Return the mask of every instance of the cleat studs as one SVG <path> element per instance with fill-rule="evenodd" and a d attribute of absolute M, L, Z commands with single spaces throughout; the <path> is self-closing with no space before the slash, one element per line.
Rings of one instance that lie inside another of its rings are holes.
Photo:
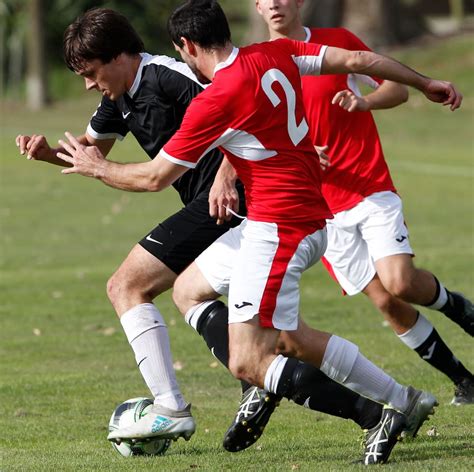
<path fill-rule="evenodd" d="M 254 440 L 257 440 L 259 437 L 259 435 L 255 434 L 257 435 L 254 435 L 253 439 L 254 437 Z"/>
<path fill-rule="evenodd" d="M 260 426 L 260 431 L 263 431 L 264 430 L 264 426 Z"/>
<path fill-rule="evenodd" d="M 248 433 L 252 433 L 253 432 L 252 428 L 248 428 L 247 431 Z"/>
<path fill-rule="evenodd" d="M 271 401 L 270 397 L 266 396 L 264 400 L 266 403 L 267 403 Z"/>
<path fill-rule="evenodd" d="M 248 422 L 245 420 L 243 420 L 241 424 L 244 426 L 247 426 Z"/>

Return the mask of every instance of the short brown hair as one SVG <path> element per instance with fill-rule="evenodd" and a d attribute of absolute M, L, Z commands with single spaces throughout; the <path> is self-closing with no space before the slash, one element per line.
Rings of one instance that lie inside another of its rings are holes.
<path fill-rule="evenodd" d="M 82 69 L 85 63 L 97 59 L 101 60 L 105 65 L 122 53 L 137 54 L 144 51 L 144 45 L 141 39 L 125 16 L 113 10 L 104 8 L 93 8 L 80 16 L 66 28 L 63 41 L 63 49 L 64 59 L 69 69 L 76 72 Z"/>

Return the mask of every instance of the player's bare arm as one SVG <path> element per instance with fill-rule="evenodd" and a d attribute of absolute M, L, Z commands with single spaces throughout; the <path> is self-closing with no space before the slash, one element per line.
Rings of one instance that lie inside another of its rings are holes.
<path fill-rule="evenodd" d="M 332 99 L 332 104 L 337 105 L 349 112 L 367 111 L 393 108 L 407 101 L 409 95 L 407 86 L 398 83 L 386 80 L 374 91 L 364 96 L 356 95 L 353 91 L 348 89 L 339 91 Z"/>
<path fill-rule="evenodd" d="M 323 60 L 321 72 L 323 74 L 356 73 L 374 76 L 411 86 L 423 92 L 429 100 L 449 107 L 453 111 L 460 107 L 462 100 L 462 96 L 456 89 L 452 83 L 444 81 L 432 79 L 423 75 L 404 65 L 388 57 L 384 56 L 368 51 L 350 51 L 343 49 L 332 47 L 328 47 Z"/>
<path fill-rule="evenodd" d="M 235 170 L 225 156 L 217 173 L 209 194 L 209 210 L 210 216 L 217 219 L 217 224 L 222 224 L 231 219 L 232 215 L 229 210 L 238 213 L 239 209 L 239 196 L 235 184 L 237 179 L 237 175 Z"/>
<path fill-rule="evenodd" d="M 18 135 L 16 138 L 16 144 L 20 151 L 21 156 L 27 154 L 27 159 L 41 161 L 60 166 L 70 166 L 65 161 L 57 157 L 58 152 L 64 152 L 63 147 L 52 148 L 47 141 L 46 136 L 34 134 L 30 136 L 24 135 Z M 97 140 L 86 133 L 83 135 L 76 137 L 76 140 L 84 146 L 97 146 L 105 157 L 108 154 L 116 139 Z"/>
<path fill-rule="evenodd" d="M 78 174 L 100 180 L 105 184 L 114 188 L 134 192 L 156 192 L 168 187 L 188 169 L 184 166 L 172 163 L 160 154 L 152 161 L 134 164 L 130 163 L 124 164 L 106 160 L 97 146 L 84 146 L 70 132 L 65 133 L 68 142 L 62 140 L 58 141 L 65 152 L 58 152 L 58 157 L 73 166 L 63 170 L 62 174 Z"/>

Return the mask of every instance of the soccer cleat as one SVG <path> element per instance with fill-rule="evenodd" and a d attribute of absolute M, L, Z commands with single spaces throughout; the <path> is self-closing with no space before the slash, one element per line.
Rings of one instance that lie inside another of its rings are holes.
<path fill-rule="evenodd" d="M 463 405 L 474 404 L 474 382 L 473 378 L 464 378 L 462 381 L 456 384 L 454 397 L 451 402 L 451 405 L 459 406 Z"/>
<path fill-rule="evenodd" d="M 243 393 L 237 414 L 232 424 L 224 435 L 223 446 L 228 452 L 237 452 L 245 449 L 255 443 L 262 434 L 273 412 L 278 405 L 280 399 L 277 395 L 269 393 L 264 390 L 257 387 L 250 387 Z"/>
<path fill-rule="evenodd" d="M 144 440 L 153 438 L 170 439 L 176 440 L 181 437 L 188 441 L 195 431 L 196 427 L 195 422 L 190 412 L 191 406 L 189 403 L 183 410 L 172 410 L 159 405 L 155 404 L 150 409 L 146 415 L 130 426 L 111 431 L 107 438 L 108 440 L 120 444 L 122 441 L 134 443 L 138 440 Z"/>
<path fill-rule="evenodd" d="M 459 325 L 467 333 L 472 336 L 474 336 L 474 306 L 472 302 L 459 292 L 449 292 L 447 297 L 450 297 L 450 304 L 453 308 L 448 311 L 450 313 L 444 312 L 451 320 Z"/>
<path fill-rule="evenodd" d="M 402 431 L 406 425 L 406 416 L 389 407 L 384 407 L 381 418 L 378 424 L 369 430 L 365 430 L 366 434 L 365 441 L 365 447 L 363 461 L 363 465 L 381 464 L 386 463 L 394 446 L 401 436 Z"/>
<path fill-rule="evenodd" d="M 417 432 L 430 415 L 434 414 L 434 409 L 438 404 L 436 398 L 431 394 L 427 392 L 421 391 L 409 386 L 408 389 L 408 394 L 410 402 L 408 408 L 403 412 L 406 417 L 406 425 L 402 433 L 402 437 L 416 437 Z"/>

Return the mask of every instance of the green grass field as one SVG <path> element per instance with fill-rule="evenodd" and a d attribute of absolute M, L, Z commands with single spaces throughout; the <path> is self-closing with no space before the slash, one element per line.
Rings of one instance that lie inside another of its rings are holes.
<path fill-rule="evenodd" d="M 81 134 L 99 97 L 85 94 L 74 101 L 61 103 L 42 113 L 30 114 L 19 106 L 3 107 L 0 142 L 1 216 L 1 318 L 0 417 L 1 471 L 135 471 L 139 470 L 186 471 L 302 471 L 357 470 L 363 467 L 350 464 L 360 455 L 359 429 L 353 424 L 282 402 L 261 440 L 249 450 L 233 455 L 222 450 L 221 440 L 239 402 L 239 386 L 223 368 L 216 365 L 201 339 L 181 319 L 168 294 L 156 300 L 168 323 L 178 378 L 186 398 L 191 401 L 199 429 L 190 442 L 177 441 L 163 457 L 125 459 L 115 453 L 106 438 L 108 420 L 115 406 L 126 398 L 148 395 L 130 349 L 105 294 L 106 281 L 130 249 L 155 224 L 181 206 L 172 190 L 159 195 L 122 193 L 81 177 L 60 175 L 60 169 L 20 157 L 13 142 L 17 133 L 45 133 L 54 144 L 65 129 Z M 473 38 L 468 36 L 402 52 L 396 56 L 427 73 L 456 81 L 465 94 L 464 109 L 454 113 L 426 102 L 414 91 L 409 103 L 398 109 L 375 114 L 394 178 L 403 199 L 417 265 L 432 270 L 448 286 L 474 297 L 474 226 L 473 123 L 474 94 L 472 84 L 474 58 Z M 441 403 L 434 417 L 415 441 L 398 445 L 386 470 L 447 470 L 466 471 L 474 469 L 474 407 L 449 407 L 453 391 L 451 383 L 398 341 L 364 297 L 344 298 L 319 264 L 306 273 L 302 286 L 302 314 L 313 326 L 336 333 L 358 343 L 362 351 L 400 381 L 433 391 Z M 474 370 L 473 341 L 441 314 L 430 312 L 429 317 L 450 347 L 469 369 Z M 144 160 L 144 155 L 130 138 L 113 150 L 115 160 Z M 437 435 L 428 436 L 429 427 L 435 427 Z"/>

